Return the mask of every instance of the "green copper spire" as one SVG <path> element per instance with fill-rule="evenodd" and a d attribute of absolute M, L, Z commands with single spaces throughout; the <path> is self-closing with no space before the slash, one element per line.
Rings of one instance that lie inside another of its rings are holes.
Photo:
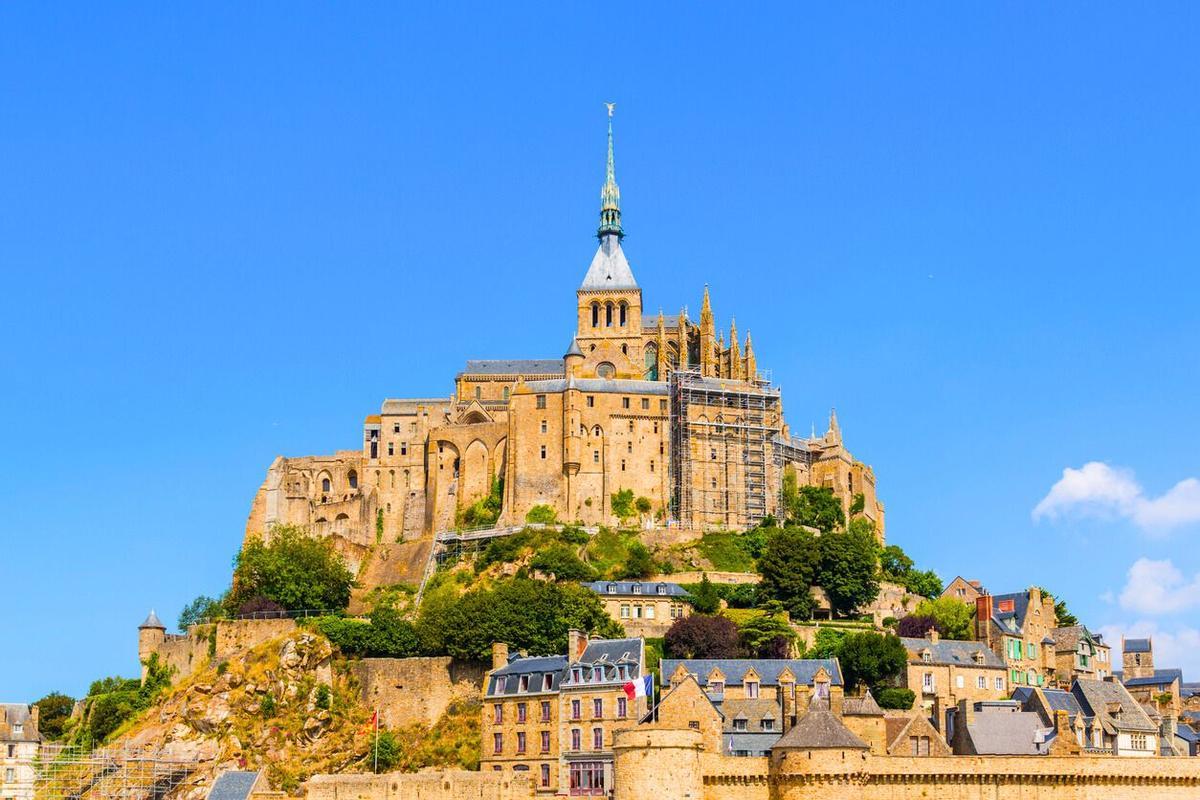
<path fill-rule="evenodd" d="M 620 219 L 620 191 L 615 179 L 615 168 L 614 164 L 612 118 L 615 103 L 606 103 L 608 114 L 607 154 L 606 177 L 601 193 L 601 205 L 600 224 L 597 235 L 601 240 L 604 236 L 614 234 L 621 240 L 624 235 Z"/>

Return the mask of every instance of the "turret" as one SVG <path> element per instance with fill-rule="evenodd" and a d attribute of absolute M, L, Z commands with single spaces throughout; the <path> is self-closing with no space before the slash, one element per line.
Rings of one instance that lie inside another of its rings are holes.
<path fill-rule="evenodd" d="M 138 628 L 138 660 L 142 664 L 141 679 L 145 680 L 148 670 L 146 665 L 152 655 L 160 649 L 165 640 L 166 629 L 152 608 L 146 619 Z"/>
<path fill-rule="evenodd" d="M 578 375 L 578 369 L 583 363 L 585 358 L 579 346 L 577 338 L 573 337 L 569 349 L 563 356 L 564 364 L 564 374 L 569 377 Z"/>
<path fill-rule="evenodd" d="M 717 371 L 714 363 L 715 349 L 715 330 L 708 286 L 705 284 L 700 320 L 700 349 L 699 358 L 702 376 L 714 376 Z"/>

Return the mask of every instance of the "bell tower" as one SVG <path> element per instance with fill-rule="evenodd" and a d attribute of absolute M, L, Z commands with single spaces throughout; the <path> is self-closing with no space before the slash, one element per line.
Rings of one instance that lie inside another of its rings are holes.
<path fill-rule="evenodd" d="M 580 376 L 640 378 L 644 370 L 642 362 L 642 295 L 621 246 L 625 234 L 621 223 L 620 192 L 615 176 L 612 117 L 615 104 L 608 103 L 608 120 L 606 174 L 601 193 L 600 224 L 597 231 L 599 245 L 577 294 L 577 342 L 585 358 L 580 370 Z"/>

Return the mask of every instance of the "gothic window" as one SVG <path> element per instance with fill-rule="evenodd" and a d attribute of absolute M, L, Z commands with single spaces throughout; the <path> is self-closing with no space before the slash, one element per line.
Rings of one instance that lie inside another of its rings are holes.
<path fill-rule="evenodd" d="M 475 399 L 479 400 L 481 397 L 482 392 L 481 391 L 481 387 L 476 385 L 475 390 Z"/>
<path fill-rule="evenodd" d="M 627 313 L 627 305 L 625 302 L 621 302 L 619 306 L 619 327 L 626 327 Z"/>
<path fill-rule="evenodd" d="M 327 493 L 331 491 L 331 482 L 329 478 L 325 476 L 321 482 L 323 492 Z"/>
<path fill-rule="evenodd" d="M 390 488 L 395 488 L 395 473 L 394 469 L 389 471 L 390 484 Z"/>
<path fill-rule="evenodd" d="M 358 480 L 357 473 L 352 469 L 347 476 L 349 487 L 353 489 L 358 487 Z"/>
<path fill-rule="evenodd" d="M 623 343 L 621 346 L 622 353 L 625 355 L 628 355 L 628 348 L 627 344 Z M 624 324 L 623 321 L 622 324 Z"/>
<path fill-rule="evenodd" d="M 657 346 L 649 343 L 644 349 L 645 358 L 644 359 L 644 378 L 647 380 L 659 380 L 657 365 Z"/>
<path fill-rule="evenodd" d="M 613 306 L 611 302 L 607 303 L 605 307 L 606 315 L 606 327 L 611 327 L 613 323 Z"/>
<path fill-rule="evenodd" d="M 509 399 L 510 391 L 509 387 L 505 386 L 503 389 L 503 398 L 506 402 Z"/>
<path fill-rule="evenodd" d="M 599 327 L 599 303 L 594 302 L 591 304 L 592 318 L 592 327 Z"/>

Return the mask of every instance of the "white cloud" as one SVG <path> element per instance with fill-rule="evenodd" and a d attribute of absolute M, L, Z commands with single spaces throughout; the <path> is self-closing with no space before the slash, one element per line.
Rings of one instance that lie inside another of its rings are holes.
<path fill-rule="evenodd" d="M 1180 668 L 1184 672 L 1185 680 L 1200 673 L 1200 629 L 1185 627 L 1168 630 L 1151 621 L 1140 620 L 1132 623 L 1115 623 L 1101 627 L 1098 632 L 1102 634 L 1104 642 L 1111 647 L 1114 669 L 1119 669 L 1122 663 L 1121 650 L 1122 635 L 1128 638 L 1152 638 L 1155 668 Z"/>
<path fill-rule="evenodd" d="M 1065 468 L 1061 477 L 1032 511 L 1034 521 L 1044 518 L 1055 519 L 1069 515 L 1128 519 L 1145 530 L 1160 531 L 1200 521 L 1200 480 L 1188 477 L 1158 497 L 1148 497 L 1131 470 L 1112 466 L 1093 460 L 1079 469 Z"/>
<path fill-rule="evenodd" d="M 1140 558 L 1129 569 L 1126 583 L 1119 596 L 1120 607 L 1142 614 L 1155 615 L 1175 613 L 1200 605 L 1200 574 L 1188 581 L 1180 570 L 1169 560 L 1155 560 Z"/>

